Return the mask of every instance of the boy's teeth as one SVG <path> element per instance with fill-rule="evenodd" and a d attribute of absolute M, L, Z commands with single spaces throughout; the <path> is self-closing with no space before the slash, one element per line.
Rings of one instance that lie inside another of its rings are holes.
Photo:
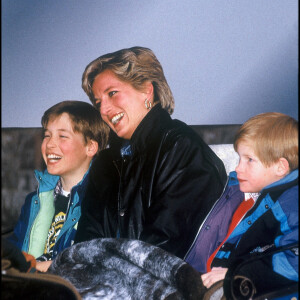
<path fill-rule="evenodd" d="M 49 154 L 48 156 L 47 154 L 48 159 L 60 159 L 61 157 L 53 154 Z"/>
<path fill-rule="evenodd" d="M 120 113 L 116 115 L 111 119 L 111 122 L 115 125 L 124 115 L 124 113 Z"/>

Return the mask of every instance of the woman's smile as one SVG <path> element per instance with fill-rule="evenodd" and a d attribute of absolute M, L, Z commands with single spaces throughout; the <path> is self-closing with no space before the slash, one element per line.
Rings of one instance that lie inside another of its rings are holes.
<path fill-rule="evenodd" d="M 99 108 L 102 119 L 114 130 L 119 137 L 129 140 L 137 127 L 149 111 L 145 106 L 145 99 L 149 99 L 152 94 L 153 88 L 152 84 L 145 84 L 145 91 L 136 90 L 130 83 L 121 80 L 110 70 L 108 69 L 97 75 L 95 79 L 92 88 L 94 95 L 96 104 Z M 151 94 L 149 97 L 149 90 Z"/>
<path fill-rule="evenodd" d="M 114 126 L 115 125 L 123 118 L 124 114 L 125 113 L 118 113 L 118 114 L 114 116 L 111 120 L 111 122 Z"/>

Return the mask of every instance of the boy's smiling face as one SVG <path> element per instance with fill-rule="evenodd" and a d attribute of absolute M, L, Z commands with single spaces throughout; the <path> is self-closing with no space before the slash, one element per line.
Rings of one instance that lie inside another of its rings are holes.
<path fill-rule="evenodd" d="M 43 158 L 47 166 L 48 172 L 53 175 L 59 175 L 65 183 L 69 182 L 71 185 L 76 184 L 81 180 L 88 169 L 92 158 L 89 152 L 88 142 L 86 145 L 83 135 L 80 133 L 73 131 L 72 121 L 67 113 L 63 113 L 62 115 L 50 119 L 45 130 L 43 141 L 41 147 Z"/>
<path fill-rule="evenodd" d="M 237 152 L 240 158 L 238 166 L 236 168 L 237 175 L 239 182 L 241 192 L 256 193 L 260 192 L 265 187 L 277 181 L 281 178 L 276 171 L 277 163 L 275 163 L 268 167 L 265 166 L 254 153 L 253 148 L 250 143 L 246 143 L 241 141 L 237 147 Z"/>

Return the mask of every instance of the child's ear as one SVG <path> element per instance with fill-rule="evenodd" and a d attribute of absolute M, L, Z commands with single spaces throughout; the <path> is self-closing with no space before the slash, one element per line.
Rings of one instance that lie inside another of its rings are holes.
<path fill-rule="evenodd" d="M 277 176 L 282 177 L 286 176 L 290 171 L 289 164 L 287 160 L 288 159 L 283 158 L 280 158 L 277 164 L 276 168 L 276 172 Z"/>
<path fill-rule="evenodd" d="M 91 157 L 92 157 L 97 153 L 98 149 L 98 143 L 94 140 L 90 139 L 87 144 L 87 155 Z"/>

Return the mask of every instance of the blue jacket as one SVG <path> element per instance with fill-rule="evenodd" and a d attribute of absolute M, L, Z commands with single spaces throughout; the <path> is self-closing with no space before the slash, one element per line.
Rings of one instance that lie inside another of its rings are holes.
<path fill-rule="evenodd" d="M 256 255 L 269 249 L 298 242 L 298 234 L 299 230 L 298 221 L 298 203 L 299 199 L 298 190 L 298 169 L 289 174 L 284 178 L 264 188 L 252 209 L 246 215 L 233 231 L 217 254 L 212 263 L 212 267 L 220 266 L 228 268 L 235 266 L 238 261 L 243 257 Z M 209 257 L 212 253 L 219 245 L 225 237 L 232 217 L 239 204 L 244 200 L 244 194 L 239 189 L 239 184 L 236 176 L 236 172 L 230 172 L 227 185 L 222 195 L 210 212 L 201 226 L 194 242 L 185 259 L 188 262 L 201 273 L 206 273 L 206 263 Z M 278 281 L 284 284 L 290 281 L 294 282 L 298 282 L 298 248 L 291 250 L 282 252 L 271 255 L 252 264 L 245 265 L 241 271 L 241 274 L 251 279 L 258 288 L 263 288 L 267 285 L 278 284 Z"/>
<path fill-rule="evenodd" d="M 33 256 L 37 258 L 43 254 L 45 247 L 45 243 L 52 220 L 54 212 L 54 190 L 60 177 L 49 174 L 46 169 L 44 172 L 39 171 L 35 171 L 35 175 L 38 182 L 38 190 L 27 195 L 25 202 L 22 208 L 21 213 L 12 235 L 7 238 L 21 250 L 33 255 Z M 69 210 L 67 217 L 54 246 L 52 260 L 60 252 L 73 244 L 79 219 L 81 216 L 81 204 L 86 188 L 88 177 L 88 171 L 77 185 L 72 188 L 71 193 L 71 200 Z"/>

